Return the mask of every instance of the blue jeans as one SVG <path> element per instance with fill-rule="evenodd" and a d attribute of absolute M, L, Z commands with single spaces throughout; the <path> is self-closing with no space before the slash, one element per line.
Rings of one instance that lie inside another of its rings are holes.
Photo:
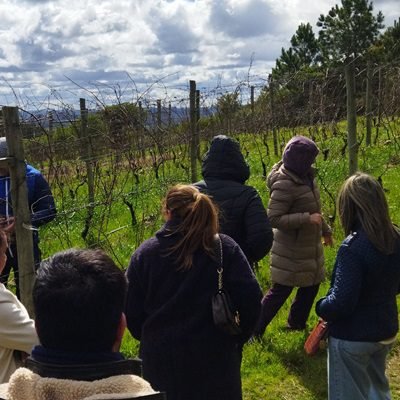
<path fill-rule="evenodd" d="M 392 346 L 375 342 L 364 342 L 348 341 L 329 337 L 328 352 L 328 384 L 329 400 L 386 400 L 391 399 L 388 380 L 385 374 L 386 362 L 386 358 Z"/>

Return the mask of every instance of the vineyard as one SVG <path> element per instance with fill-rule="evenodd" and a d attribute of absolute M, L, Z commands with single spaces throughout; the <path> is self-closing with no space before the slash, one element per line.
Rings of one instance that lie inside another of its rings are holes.
<path fill-rule="evenodd" d="M 400 224 L 399 192 L 400 134 L 400 64 L 375 65 L 372 73 L 363 68 L 358 71 L 356 83 L 356 142 L 349 145 L 349 123 L 346 105 L 346 86 L 342 68 L 332 69 L 325 76 L 295 75 L 288 81 L 273 80 L 241 82 L 229 87 L 220 87 L 207 91 L 197 89 L 193 80 L 181 98 L 150 99 L 137 92 L 133 101 L 122 101 L 116 89 L 109 93 L 87 92 L 88 96 L 75 104 L 67 104 L 50 98 L 46 108 L 41 104 L 35 108 L 25 99 L 19 99 L 18 106 L 24 156 L 30 163 L 43 172 L 50 184 L 57 204 L 58 214 L 55 220 L 42 228 L 40 233 L 42 254 L 44 258 L 57 251 L 72 247 L 100 247 L 106 250 L 123 270 L 127 267 L 131 253 L 162 225 L 161 200 L 169 187 L 177 182 L 188 183 L 201 178 L 201 160 L 212 137 L 219 133 L 237 138 L 251 170 L 250 184 L 257 188 L 266 207 L 268 200 L 265 178 L 274 163 L 280 159 L 284 145 L 293 135 L 300 134 L 311 137 L 321 149 L 316 164 L 324 214 L 334 228 L 335 248 L 326 250 L 326 267 L 330 275 L 336 250 L 343 237 L 336 210 L 336 196 L 338 189 L 350 172 L 349 155 L 350 146 L 355 151 L 358 169 L 373 175 L 382 183 L 389 201 L 391 214 L 395 223 Z M 284 399 L 326 399 L 326 356 L 322 353 L 314 359 L 305 358 L 302 348 L 306 332 L 288 334 L 284 329 L 287 310 L 285 306 L 272 323 L 261 343 L 251 343 L 245 347 L 243 365 L 243 387 L 245 400 L 265 398 Z M 267 256 L 257 267 L 257 276 L 264 291 L 270 284 Z M 130 356 L 137 355 L 137 343 L 127 333 L 123 345 L 123 352 Z M 396 362 L 392 361 L 394 398 L 400 399 L 399 385 L 396 380 Z M 368 98 L 365 91 L 367 81 L 373 88 Z M 320 289 L 321 296 L 327 291 L 328 281 Z M 316 321 L 316 315 L 312 314 L 309 327 Z M 397 357 L 398 349 L 394 349 L 393 357 Z"/>
<path fill-rule="evenodd" d="M 160 201 L 168 186 L 177 182 L 190 182 L 200 179 L 201 159 L 213 135 L 226 134 L 237 138 L 251 167 L 251 183 L 257 187 L 266 204 L 268 196 L 264 184 L 264 178 L 275 161 L 279 159 L 284 145 L 291 136 L 303 133 L 316 141 L 321 151 L 318 161 L 318 176 L 323 194 L 325 211 L 334 222 L 336 218 L 335 196 L 338 186 L 349 173 L 347 157 L 349 151 L 343 76 L 336 74 L 324 79 L 304 80 L 297 98 L 286 95 L 283 89 L 274 94 L 274 107 L 271 108 L 271 87 L 263 86 L 256 100 L 243 104 L 238 101 L 256 86 L 238 85 L 233 93 L 223 93 L 213 102 L 210 93 L 188 91 L 186 98 L 179 100 L 179 109 L 166 100 L 141 100 L 134 103 L 118 103 L 118 97 L 113 105 L 98 104 L 98 96 L 80 102 L 79 107 L 64 104 L 62 110 L 26 111 L 22 113 L 21 125 L 24 136 L 25 159 L 44 172 L 54 192 L 59 212 L 56 222 L 47 228 L 43 234 L 53 238 L 44 248 L 45 255 L 69 246 L 100 246 L 112 253 L 121 266 L 125 265 L 131 251 L 160 226 Z M 400 65 L 390 65 L 374 72 L 374 84 L 380 88 L 373 100 L 374 107 L 369 115 L 365 115 L 365 97 L 359 96 L 357 100 L 358 108 L 356 145 L 359 169 L 372 173 L 384 182 L 400 160 L 397 117 L 400 111 Z M 369 128 L 372 141 L 366 141 Z M 361 85 L 365 76 L 360 72 Z M 97 106 L 88 109 L 85 104 Z"/>

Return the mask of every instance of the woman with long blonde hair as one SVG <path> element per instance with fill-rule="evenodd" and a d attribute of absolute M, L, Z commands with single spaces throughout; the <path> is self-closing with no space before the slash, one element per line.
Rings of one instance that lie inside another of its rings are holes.
<path fill-rule="evenodd" d="M 357 173 L 346 180 L 339 193 L 338 204 L 341 223 L 347 236 L 340 246 L 335 263 L 330 289 L 325 297 L 319 300 L 316 306 L 317 314 L 329 323 L 328 374 L 329 400 L 391 399 L 388 381 L 385 375 L 386 357 L 395 340 L 398 329 L 398 314 L 396 298 L 400 288 L 400 241 L 399 232 L 390 219 L 389 210 L 383 189 L 377 180 L 364 173 Z"/>
<path fill-rule="evenodd" d="M 143 374 L 156 390 L 166 391 L 169 400 L 187 399 L 196 400 L 237 400 L 241 400 L 240 351 L 241 345 L 250 337 L 260 309 L 261 290 L 242 250 L 230 237 L 222 234 L 218 236 L 218 212 L 210 198 L 192 185 L 176 185 L 169 190 L 164 202 L 164 214 L 167 222 L 156 235 L 143 243 L 133 254 L 127 273 L 129 284 L 126 313 L 129 331 L 140 341 L 140 356 L 143 361 Z M 217 271 L 220 261 L 218 251 L 220 239 L 222 245 L 223 275 L 224 285 L 240 314 L 242 335 L 231 336 L 219 331 L 213 322 L 211 300 L 217 289 L 218 276 Z"/>

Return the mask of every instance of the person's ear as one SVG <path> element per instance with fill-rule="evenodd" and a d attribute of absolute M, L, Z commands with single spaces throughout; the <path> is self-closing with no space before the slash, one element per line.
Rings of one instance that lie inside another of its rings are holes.
<path fill-rule="evenodd" d="M 167 209 L 165 209 L 164 216 L 165 221 L 170 221 L 172 218 L 172 214 L 171 210 Z"/>
<path fill-rule="evenodd" d="M 120 319 L 119 324 L 117 329 L 115 341 L 112 350 L 114 352 L 118 352 L 120 348 L 125 330 L 127 326 L 126 317 L 124 313 L 122 313 Z"/>

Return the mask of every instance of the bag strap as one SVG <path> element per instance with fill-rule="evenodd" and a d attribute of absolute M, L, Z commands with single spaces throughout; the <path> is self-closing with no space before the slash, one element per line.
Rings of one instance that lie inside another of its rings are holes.
<path fill-rule="evenodd" d="M 217 233 L 217 238 L 218 242 L 216 247 L 217 249 L 217 253 L 219 260 L 219 265 L 217 269 L 218 277 L 218 290 L 222 290 L 223 288 L 223 257 L 222 242 L 220 237 Z"/>

